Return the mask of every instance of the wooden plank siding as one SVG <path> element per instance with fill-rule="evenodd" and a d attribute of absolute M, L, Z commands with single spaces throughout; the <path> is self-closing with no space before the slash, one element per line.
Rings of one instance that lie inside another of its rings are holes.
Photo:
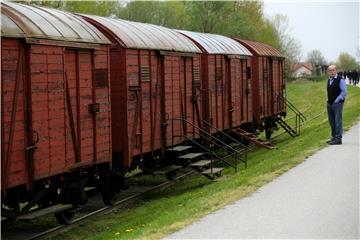
<path fill-rule="evenodd" d="M 63 173 L 73 168 L 75 164 L 88 165 L 111 161 L 111 125 L 109 85 L 107 70 L 104 77 L 108 80 L 103 85 L 94 87 L 93 76 L 95 69 L 108 69 L 108 50 L 106 46 L 100 47 L 96 50 L 70 49 L 60 46 L 53 46 L 29 44 L 17 39 L 2 38 L 2 96 L 3 100 L 2 117 L 3 129 L 2 135 L 3 149 L 9 149 L 9 144 L 12 145 L 9 154 L 5 152 L 2 157 L 2 164 L 8 157 L 7 188 L 24 184 L 28 184 L 29 169 L 26 163 L 26 156 L 25 147 L 31 145 L 33 141 L 38 140 L 33 156 L 33 181 Z M 19 81 L 16 115 L 12 141 L 9 143 L 10 135 L 11 116 L 14 104 L 14 89 L 16 81 Z M 74 144 L 70 124 L 69 109 L 73 113 L 74 128 L 79 149 L 79 158 L 75 156 Z M 89 112 L 89 105 L 95 102 L 99 103 L 101 111 L 94 115 Z M 17 68 L 19 51 L 24 51 L 21 72 Z M 67 98 L 66 82 L 68 86 L 70 99 Z M 27 95 L 24 90 L 24 81 L 26 81 Z M 71 102 L 71 109 L 68 108 L 67 100 Z M 27 140 L 29 133 L 32 139 Z M 26 127 L 27 123 L 31 128 Z"/>
<path fill-rule="evenodd" d="M 112 100 L 113 106 L 112 110 L 113 128 L 113 150 L 122 155 L 124 168 L 130 167 L 133 157 L 137 156 L 141 156 L 181 142 L 182 138 L 172 138 L 173 134 L 178 136 L 184 132 L 184 126 L 181 121 L 172 121 L 173 118 L 183 118 L 197 125 L 198 119 L 193 102 L 193 69 L 195 65 L 199 69 L 200 61 L 198 57 L 183 57 L 175 54 L 162 56 L 157 51 L 151 50 L 123 49 L 119 47 L 112 50 L 111 57 L 111 70 Z M 187 133 L 194 137 L 198 137 L 198 131 L 193 130 L 193 132 Z M 163 118 L 167 118 L 167 125 L 164 129 Z M 163 142 L 162 135 L 165 135 L 166 142 Z M 160 105 L 164 102 L 164 106 Z"/>
<path fill-rule="evenodd" d="M 20 39 L 2 38 L 1 45 L 1 57 L 2 63 L 1 79 L 2 95 L 1 120 L 2 124 L 1 128 L 2 166 L 1 164 L 2 174 L 2 189 L 4 189 L 26 183 L 26 174 L 25 153 L 24 148 L 26 144 L 25 131 L 25 98 L 24 94 L 25 52 L 23 43 Z M 16 88 L 16 84 L 18 84 L 17 91 Z"/>

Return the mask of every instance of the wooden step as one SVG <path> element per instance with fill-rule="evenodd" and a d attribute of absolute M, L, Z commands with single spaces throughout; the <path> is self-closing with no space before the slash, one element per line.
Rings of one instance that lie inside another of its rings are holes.
<path fill-rule="evenodd" d="M 155 175 L 162 175 L 167 174 L 171 172 L 173 172 L 182 168 L 182 166 L 176 165 L 170 165 L 168 166 L 167 166 L 163 168 L 157 170 L 152 173 Z"/>
<path fill-rule="evenodd" d="M 202 167 L 207 166 L 213 161 L 209 160 L 202 160 L 195 162 L 189 165 L 192 167 Z"/>
<path fill-rule="evenodd" d="M 216 168 L 218 167 L 214 168 L 216 167 L 208 169 L 207 169 L 201 172 L 201 174 L 205 175 L 214 174 L 212 175 L 219 173 L 225 169 L 223 168 Z"/>
<path fill-rule="evenodd" d="M 259 138 L 255 135 L 251 133 L 250 133 L 238 128 L 239 129 L 233 129 L 233 132 L 256 144 L 256 145 L 264 147 L 269 149 L 273 149 L 276 147 L 268 141 L 265 141 Z"/>
<path fill-rule="evenodd" d="M 87 192 L 94 191 L 98 188 L 93 186 L 92 186 L 90 187 L 84 187 L 84 191 Z"/>
<path fill-rule="evenodd" d="M 167 149 L 168 151 L 177 152 L 182 152 L 188 150 L 192 148 L 192 146 L 187 146 L 177 145 L 179 146 L 172 147 Z"/>
<path fill-rule="evenodd" d="M 67 210 L 69 210 L 73 208 L 73 205 L 71 204 L 56 204 L 58 205 L 50 206 L 50 207 L 38 210 L 35 210 L 32 212 L 19 216 L 17 219 L 22 220 L 30 220 L 46 215 L 53 213 L 61 212 Z"/>
<path fill-rule="evenodd" d="M 205 154 L 203 153 L 187 153 L 189 154 L 182 155 L 177 158 L 182 159 L 189 159 L 189 160 L 197 158 Z"/>

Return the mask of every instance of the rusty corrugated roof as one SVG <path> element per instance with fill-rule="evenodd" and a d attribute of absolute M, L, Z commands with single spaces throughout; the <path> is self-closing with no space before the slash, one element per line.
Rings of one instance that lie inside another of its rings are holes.
<path fill-rule="evenodd" d="M 264 43 L 247 40 L 240 39 L 238 38 L 233 38 L 236 40 L 241 43 L 247 47 L 255 54 L 259 56 L 265 56 L 276 57 L 285 58 L 285 57 L 280 51 L 273 47 Z"/>
<path fill-rule="evenodd" d="M 220 35 L 205 33 L 194 32 L 181 30 L 176 30 L 183 34 L 191 39 L 195 42 L 199 44 L 204 51 L 209 54 L 222 54 L 235 55 L 239 55 L 252 56 L 251 52 L 246 48 L 236 41 L 230 38 Z"/>
<path fill-rule="evenodd" d="M 110 42 L 103 34 L 90 24 L 89 24 L 80 17 L 70 13 L 54 9 L 50 9 L 36 6 L 31 6 L 9 2 L 1 2 L 1 17 L 2 21 L 1 28 L 1 35 L 6 37 L 35 38 L 56 40 L 77 42 L 109 44 Z"/>
<path fill-rule="evenodd" d="M 87 19 L 96 26 L 104 28 L 104 27 L 114 35 L 124 47 L 128 48 L 143 49 L 165 50 L 170 51 L 184 52 L 201 53 L 200 49 L 188 39 L 182 35 L 171 29 L 151 24 L 128 21 L 119 19 L 100 17 L 101 16 L 80 15 Z"/>

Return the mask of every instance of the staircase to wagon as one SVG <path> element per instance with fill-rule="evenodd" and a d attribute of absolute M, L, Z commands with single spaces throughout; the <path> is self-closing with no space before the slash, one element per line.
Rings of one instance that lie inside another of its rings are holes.
<path fill-rule="evenodd" d="M 226 133 L 203 121 L 202 124 L 208 124 L 206 131 L 185 119 L 179 118 L 177 119 L 172 119 L 172 125 L 173 127 L 176 121 L 180 122 L 182 127 L 181 132 L 176 134 L 172 129 L 172 142 L 174 143 L 175 139 L 179 138 L 182 140 L 182 144 L 175 146 L 172 143 L 172 146 L 166 150 L 174 161 L 174 164 L 170 165 L 165 168 L 161 169 L 159 173 L 165 173 L 169 179 L 173 179 L 173 173 L 180 168 L 184 166 L 190 166 L 202 175 L 212 180 L 213 180 L 221 175 L 225 167 L 229 167 L 237 171 L 239 163 L 244 163 L 247 167 L 247 156 L 248 148 L 243 144 Z M 195 133 L 196 132 L 197 137 L 195 138 L 188 136 Z M 188 132 L 184 129 L 191 129 L 191 132 Z"/>

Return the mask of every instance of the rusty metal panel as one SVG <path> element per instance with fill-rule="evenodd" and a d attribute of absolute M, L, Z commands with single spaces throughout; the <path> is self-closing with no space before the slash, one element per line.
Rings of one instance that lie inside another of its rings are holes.
<path fill-rule="evenodd" d="M 253 41 L 240 39 L 238 38 L 234 38 L 234 39 L 247 47 L 253 53 L 258 56 L 263 56 L 274 57 L 285 58 L 285 57 L 280 51 L 273 47 L 264 43 L 257 42 Z"/>
<path fill-rule="evenodd" d="M 86 15 L 81 15 L 96 26 L 102 28 L 106 28 L 111 34 L 115 36 L 122 45 L 127 48 L 142 49 L 164 50 L 169 51 L 183 52 L 200 53 L 200 49 L 191 41 L 179 33 L 171 29 L 155 25 L 110 18 Z"/>
<path fill-rule="evenodd" d="M 19 4 L 8 2 L 3 2 L 1 5 L 1 15 L 4 20 L 2 24 L 2 36 L 5 36 L 48 39 L 55 40 L 92 43 L 101 44 L 109 44 L 109 41 L 102 33 L 78 16 L 73 14 L 53 9 L 49 9 L 41 7 L 24 5 L 25 4 Z"/>
<path fill-rule="evenodd" d="M 242 45 L 236 41 L 232 39 L 225 36 L 213 34 L 205 33 L 193 32 L 189 31 L 177 30 L 177 32 L 181 33 L 189 38 L 201 46 L 202 50 L 209 54 L 218 54 L 235 55 L 250 56 L 252 55 L 250 51 Z"/>

